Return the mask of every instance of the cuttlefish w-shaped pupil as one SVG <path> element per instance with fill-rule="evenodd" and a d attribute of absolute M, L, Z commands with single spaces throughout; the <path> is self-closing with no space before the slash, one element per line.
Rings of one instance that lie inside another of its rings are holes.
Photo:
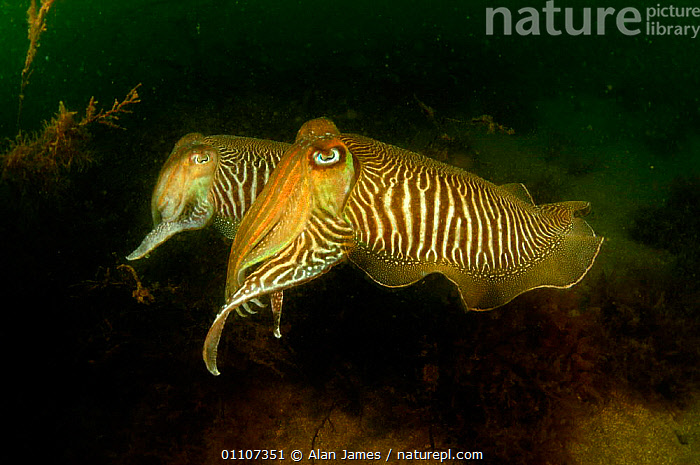
<path fill-rule="evenodd" d="M 204 152 L 197 152 L 199 151 L 195 152 L 191 155 L 191 159 L 194 164 L 204 164 L 208 163 L 211 159 L 210 155 L 208 153 Z"/>
<path fill-rule="evenodd" d="M 341 159 L 342 151 L 342 147 L 332 147 L 329 149 L 320 149 L 314 152 L 312 156 L 313 160 L 317 165 L 324 166 L 331 165 L 337 163 Z"/>

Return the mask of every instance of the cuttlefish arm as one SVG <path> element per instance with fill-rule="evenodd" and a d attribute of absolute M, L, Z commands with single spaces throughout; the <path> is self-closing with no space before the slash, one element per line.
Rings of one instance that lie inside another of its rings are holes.
<path fill-rule="evenodd" d="M 217 348 L 227 318 L 231 311 L 254 299 L 271 293 L 276 327 L 274 332 L 278 333 L 279 320 L 282 300 L 282 290 L 304 283 L 326 272 L 346 256 L 349 243 L 349 236 L 352 231 L 347 223 L 339 222 L 333 226 L 333 231 L 323 231 L 330 226 L 312 217 L 309 221 L 309 226 L 287 247 L 278 254 L 262 264 L 246 278 L 243 285 L 235 292 L 230 300 L 220 311 L 207 334 L 203 351 L 203 357 L 207 368 L 213 375 L 218 375 L 217 362 Z M 329 242 L 330 247 L 324 247 L 322 251 L 313 251 L 320 237 Z M 275 307 L 277 297 L 279 306 Z"/>
<path fill-rule="evenodd" d="M 318 119 L 306 123 L 300 130 L 295 143 L 287 150 L 262 191 L 242 220 L 231 250 L 227 280 L 226 304 L 222 307 L 208 333 L 203 350 L 203 357 L 208 370 L 215 375 L 219 374 L 216 362 L 218 345 L 225 322 L 230 312 L 263 295 L 272 294 L 273 313 L 278 326 L 283 290 L 304 283 L 324 273 L 344 258 L 352 245 L 353 229 L 342 212 L 357 177 L 358 169 L 356 159 L 338 138 L 338 129 L 327 119 Z"/>
<path fill-rule="evenodd" d="M 214 207 L 210 194 L 219 160 L 219 153 L 213 146 L 202 142 L 203 136 L 194 132 L 180 139 L 161 170 L 151 201 L 151 211 L 155 227 L 143 240 L 137 249 L 127 256 L 128 261 L 142 258 L 175 234 L 186 230 L 201 229 L 209 223 L 214 215 Z"/>

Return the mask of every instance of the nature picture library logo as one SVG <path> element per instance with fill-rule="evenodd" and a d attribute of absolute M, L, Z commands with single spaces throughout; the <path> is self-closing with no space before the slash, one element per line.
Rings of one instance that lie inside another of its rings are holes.
<path fill-rule="evenodd" d="M 618 32 L 628 36 L 643 34 L 649 36 L 678 36 L 696 39 L 700 32 L 700 6 L 684 7 L 658 3 L 653 6 L 639 8 L 635 7 L 626 7 L 618 10 L 612 7 L 584 7 L 576 8 L 555 6 L 554 0 L 548 0 L 541 9 L 529 6 L 513 11 L 508 7 L 486 8 L 486 35 L 512 35 L 514 29 L 516 35 L 524 36 L 545 34 L 550 36 L 567 35 L 571 36 L 588 35 L 605 35 L 610 32 Z"/>

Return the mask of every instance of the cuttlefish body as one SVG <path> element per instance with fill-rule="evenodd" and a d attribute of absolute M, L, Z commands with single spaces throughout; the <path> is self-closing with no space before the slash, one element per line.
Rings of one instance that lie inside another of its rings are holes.
<path fill-rule="evenodd" d="M 212 223 L 229 238 L 233 238 L 244 214 L 266 182 L 275 166 L 290 144 L 258 139 L 225 135 L 205 136 L 194 132 L 181 138 L 176 144 L 161 170 L 151 201 L 151 206 L 154 228 L 143 240 L 139 247 L 127 257 L 130 261 L 144 257 L 172 236 L 182 231 L 201 229 Z"/>
<path fill-rule="evenodd" d="M 503 305 L 521 293 L 540 287 L 566 288 L 578 283 L 592 266 L 603 241 L 581 217 L 590 211 L 589 202 L 577 201 L 535 205 L 523 184 L 495 185 L 463 170 L 359 135 L 341 134 L 331 120 L 320 118 L 304 124 L 241 222 L 232 246 L 228 268 L 226 302 L 217 316 L 206 338 L 203 355 L 208 370 L 217 376 L 217 347 L 228 313 L 261 296 L 271 293 L 278 334 L 282 290 L 314 279 L 347 257 L 379 284 L 391 287 L 407 286 L 432 273 L 441 273 L 457 286 L 466 308 L 474 310 L 487 310 Z"/>

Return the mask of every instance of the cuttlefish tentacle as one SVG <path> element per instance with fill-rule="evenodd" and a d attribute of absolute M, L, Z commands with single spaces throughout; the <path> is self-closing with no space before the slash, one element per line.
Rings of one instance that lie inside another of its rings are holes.
<path fill-rule="evenodd" d="M 273 315 L 273 333 L 276 338 L 281 338 L 280 326 L 281 320 L 281 314 L 283 302 L 283 291 L 278 291 L 270 293 L 271 308 Z"/>

